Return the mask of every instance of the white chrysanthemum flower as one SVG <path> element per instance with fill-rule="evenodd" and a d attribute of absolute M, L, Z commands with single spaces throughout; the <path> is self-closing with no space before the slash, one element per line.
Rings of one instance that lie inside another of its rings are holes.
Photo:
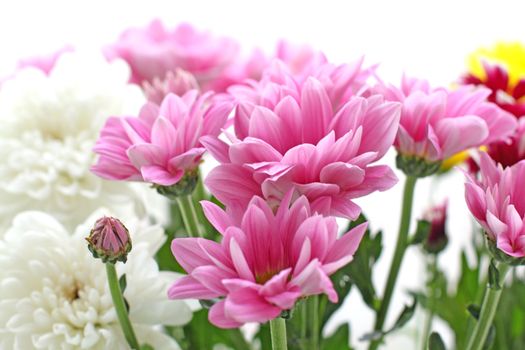
<path fill-rule="evenodd" d="M 101 54 L 63 53 L 48 76 L 38 69 L 28 68 L 20 71 L 3 83 L 0 89 L 0 184 L 0 227 L 7 225 L 18 212 L 29 210 L 38 210 L 50 213 L 71 228 L 84 221 L 93 210 L 101 206 L 109 207 L 118 214 L 141 202 L 129 184 L 105 181 L 90 173 L 89 167 L 94 163 L 93 146 L 106 119 L 112 115 L 135 114 L 146 100 L 139 88 L 128 83 L 129 67 L 122 61 L 107 62 Z"/>
<path fill-rule="evenodd" d="M 0 349 L 26 350 L 37 349 L 128 349 L 115 312 L 107 283 L 105 267 L 101 260 L 93 258 L 88 250 L 85 238 L 90 228 L 87 223 L 78 227 L 72 235 L 50 215 L 39 212 L 26 212 L 18 215 L 0 243 Z M 153 256 L 165 239 L 162 229 L 157 226 L 145 226 L 142 222 L 126 223 L 131 235 L 133 247 L 126 264 L 118 263 L 116 267 L 119 276 L 126 273 L 127 283 L 124 295 L 130 306 L 130 317 L 140 342 L 150 344 L 156 349 L 178 349 L 176 342 L 163 333 L 160 325 L 183 325 L 191 319 L 191 311 L 185 302 L 168 300 L 167 293 L 168 286 L 178 277 L 176 273 L 159 271 Z M 95 221 L 94 216 L 89 219 L 89 224 Z"/>

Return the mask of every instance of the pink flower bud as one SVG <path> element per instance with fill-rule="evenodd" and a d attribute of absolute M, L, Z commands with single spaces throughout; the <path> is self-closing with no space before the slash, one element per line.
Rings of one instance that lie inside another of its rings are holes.
<path fill-rule="evenodd" d="M 96 221 L 94 226 L 86 240 L 89 242 L 88 247 L 95 258 L 100 258 L 105 263 L 115 263 L 118 261 L 126 262 L 128 254 L 132 247 L 131 240 L 127 229 L 120 220 L 112 217 L 108 217 L 104 216 Z"/>

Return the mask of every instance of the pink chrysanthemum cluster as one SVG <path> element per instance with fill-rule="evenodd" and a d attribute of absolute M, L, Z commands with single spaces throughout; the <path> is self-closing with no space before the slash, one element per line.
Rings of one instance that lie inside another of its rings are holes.
<path fill-rule="evenodd" d="M 194 298 L 211 300 L 213 304 L 209 316 L 211 322 L 220 327 L 237 327 L 247 322 L 265 322 L 292 308 L 299 299 L 323 293 L 332 301 L 339 299 L 328 276 L 351 261 L 366 228 L 365 223 L 339 237 L 335 216 L 355 220 L 361 211 L 353 199 L 390 188 L 398 181 L 391 168 L 377 163 L 393 145 L 401 155 L 438 163 L 457 152 L 507 138 L 517 126 L 514 118 L 486 100 L 489 92 L 462 86 L 452 90 L 431 88 L 426 81 L 404 78 L 400 88 L 381 84 L 372 90 L 367 84 L 375 67 L 363 67 L 363 59 L 350 64 L 333 65 L 319 52 L 280 43 L 274 61 L 256 52 L 247 66 L 238 64 L 237 44 L 225 38 L 216 38 L 183 24 L 173 31 L 166 30 L 160 22 L 154 22 L 145 30 L 131 29 L 108 51 L 108 55 L 122 58 L 130 64 L 135 82 L 143 84 L 150 101 L 137 116 L 113 117 L 108 120 L 94 149 L 101 156 L 92 171 L 103 177 L 116 180 L 139 180 L 166 187 L 176 186 L 188 172 L 195 172 L 206 149 L 219 163 L 204 180 L 210 192 L 226 206 L 224 210 L 208 201 L 202 203 L 206 217 L 221 235 L 220 242 L 199 238 L 176 238 L 172 244 L 173 254 L 188 274 L 173 285 L 169 292 L 170 298 Z M 470 179 L 468 202 L 476 216 L 508 254 L 521 254 L 516 214 L 523 215 L 519 202 L 513 207 L 502 195 L 479 189 L 487 183 L 504 182 L 503 188 L 508 192 L 510 176 L 484 165 L 492 175 L 481 183 Z M 494 201 L 501 201 L 510 208 L 504 214 L 492 211 Z M 203 92 L 214 89 L 222 93 Z"/>

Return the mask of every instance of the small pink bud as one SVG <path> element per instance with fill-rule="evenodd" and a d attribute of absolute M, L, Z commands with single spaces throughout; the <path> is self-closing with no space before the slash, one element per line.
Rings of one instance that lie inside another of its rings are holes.
<path fill-rule="evenodd" d="M 148 101 L 152 102 L 159 105 L 161 104 L 164 97 L 171 93 L 181 96 L 187 92 L 194 89 L 199 89 L 199 86 L 194 76 L 190 73 L 182 69 L 178 68 L 174 72 L 168 71 L 164 79 L 154 78 L 151 83 L 147 82 L 147 81 L 143 83 L 143 89 Z"/>
<path fill-rule="evenodd" d="M 104 216 L 96 221 L 94 226 L 86 240 L 89 242 L 88 247 L 95 258 L 100 258 L 105 263 L 115 263 L 118 261 L 126 262 L 128 254 L 132 247 L 131 241 L 128 230 L 121 221 L 115 218 Z"/>

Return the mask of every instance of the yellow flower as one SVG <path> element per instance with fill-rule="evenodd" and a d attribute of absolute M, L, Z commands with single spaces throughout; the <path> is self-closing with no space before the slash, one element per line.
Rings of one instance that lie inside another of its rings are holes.
<path fill-rule="evenodd" d="M 487 79 L 485 70 L 482 64 L 483 61 L 490 63 L 503 65 L 506 69 L 509 75 L 509 85 L 513 88 L 521 78 L 525 77 L 525 45 L 519 42 L 499 42 L 489 48 L 480 48 L 471 54 L 468 58 L 468 65 L 470 73 L 483 81 Z"/>
<path fill-rule="evenodd" d="M 444 173 L 448 171 L 455 166 L 464 163 L 468 158 L 469 160 L 470 156 L 469 150 L 465 150 L 465 151 L 460 152 L 444 160 L 441 165 L 440 171 Z M 482 146 L 478 149 L 482 151 L 487 151 L 487 147 L 486 146 Z"/>

